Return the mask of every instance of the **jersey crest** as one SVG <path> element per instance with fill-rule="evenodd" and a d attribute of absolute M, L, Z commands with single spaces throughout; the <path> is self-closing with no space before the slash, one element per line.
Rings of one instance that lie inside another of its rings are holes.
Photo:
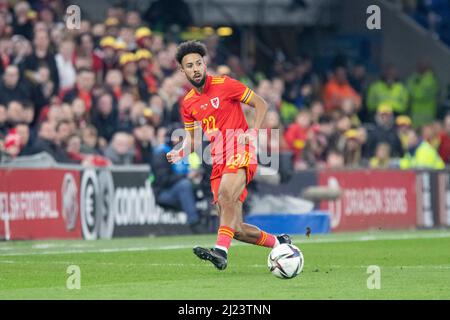
<path fill-rule="evenodd" d="M 220 101 L 219 102 L 219 97 L 216 97 L 210 100 L 212 106 L 216 109 L 218 109 Z"/>

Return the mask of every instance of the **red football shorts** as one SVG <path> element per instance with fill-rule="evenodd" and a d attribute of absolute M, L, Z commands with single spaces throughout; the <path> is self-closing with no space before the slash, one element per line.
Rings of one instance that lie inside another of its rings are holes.
<path fill-rule="evenodd" d="M 250 182 L 252 181 L 257 169 L 257 163 L 254 159 L 254 154 L 246 151 L 240 155 L 239 154 L 235 156 L 230 159 L 224 164 L 220 165 L 220 164 L 213 166 L 212 175 L 211 183 L 211 188 L 214 198 L 213 203 L 217 203 L 218 199 L 218 193 L 222 175 L 226 173 L 236 173 L 240 168 L 244 168 L 246 171 L 246 187 Z M 246 198 L 248 193 L 247 188 L 245 187 L 239 198 L 240 202 L 244 202 Z M 249 161 L 251 157 L 253 161 Z"/>

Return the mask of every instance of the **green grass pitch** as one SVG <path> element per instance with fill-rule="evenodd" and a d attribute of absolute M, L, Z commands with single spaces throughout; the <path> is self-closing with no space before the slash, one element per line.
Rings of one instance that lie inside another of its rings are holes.
<path fill-rule="evenodd" d="M 0 242 L 0 299 L 216 299 L 450 299 L 450 231 L 446 230 L 426 231 L 343 233 L 326 235 L 294 236 L 294 242 L 303 252 L 305 259 L 304 271 L 296 278 L 283 281 L 270 274 L 266 264 L 269 249 L 233 242 L 230 252 L 228 269 L 219 272 L 209 262 L 201 261 L 192 254 L 192 246 L 197 245 L 211 246 L 216 238 L 212 235 L 174 237 L 136 238 L 90 241 L 28 241 Z M 80 267 L 80 289 L 69 290 L 66 285 L 69 276 L 67 269 L 72 264 Z M 372 265 L 380 266 L 380 289 L 367 289 L 368 276 L 367 268 Z"/>

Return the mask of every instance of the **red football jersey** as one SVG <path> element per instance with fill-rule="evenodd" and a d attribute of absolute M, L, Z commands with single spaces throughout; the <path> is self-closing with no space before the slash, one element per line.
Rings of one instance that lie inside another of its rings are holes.
<path fill-rule="evenodd" d="M 230 163 L 230 159 L 238 160 L 235 155 L 242 152 L 237 144 L 237 138 L 239 134 L 244 132 L 249 128 L 240 103 L 248 103 L 253 95 L 253 91 L 240 82 L 227 76 L 219 77 L 207 76 L 204 90 L 202 94 L 193 89 L 187 93 L 182 102 L 182 115 L 186 130 L 193 130 L 199 127 L 199 121 L 203 131 L 211 143 L 211 154 L 215 168 L 211 176 L 211 180 L 220 175 L 220 171 L 218 168 L 226 163 Z M 249 151 L 254 155 L 254 146 L 250 145 L 245 147 L 245 151 Z"/>

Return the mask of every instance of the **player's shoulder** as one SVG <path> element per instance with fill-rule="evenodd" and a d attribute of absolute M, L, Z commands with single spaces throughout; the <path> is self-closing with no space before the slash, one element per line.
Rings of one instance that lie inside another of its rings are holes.
<path fill-rule="evenodd" d="M 183 103 L 188 103 L 190 99 L 191 101 L 192 99 L 195 95 L 195 89 L 193 88 L 188 92 L 187 92 L 183 99 Z"/>
<path fill-rule="evenodd" d="M 230 77 L 226 75 L 222 75 L 224 76 L 215 76 L 211 77 L 211 86 L 214 87 L 220 88 L 224 90 L 234 89 L 234 88 L 239 82 L 239 81 Z"/>
<path fill-rule="evenodd" d="M 228 83 L 237 81 L 236 79 L 232 78 L 231 77 L 226 75 L 221 75 L 223 76 L 212 76 L 211 79 L 211 84 L 214 85 L 226 84 Z"/>
<path fill-rule="evenodd" d="M 211 79 L 211 85 L 220 85 L 225 83 L 226 77 L 227 76 L 212 76 Z"/>

